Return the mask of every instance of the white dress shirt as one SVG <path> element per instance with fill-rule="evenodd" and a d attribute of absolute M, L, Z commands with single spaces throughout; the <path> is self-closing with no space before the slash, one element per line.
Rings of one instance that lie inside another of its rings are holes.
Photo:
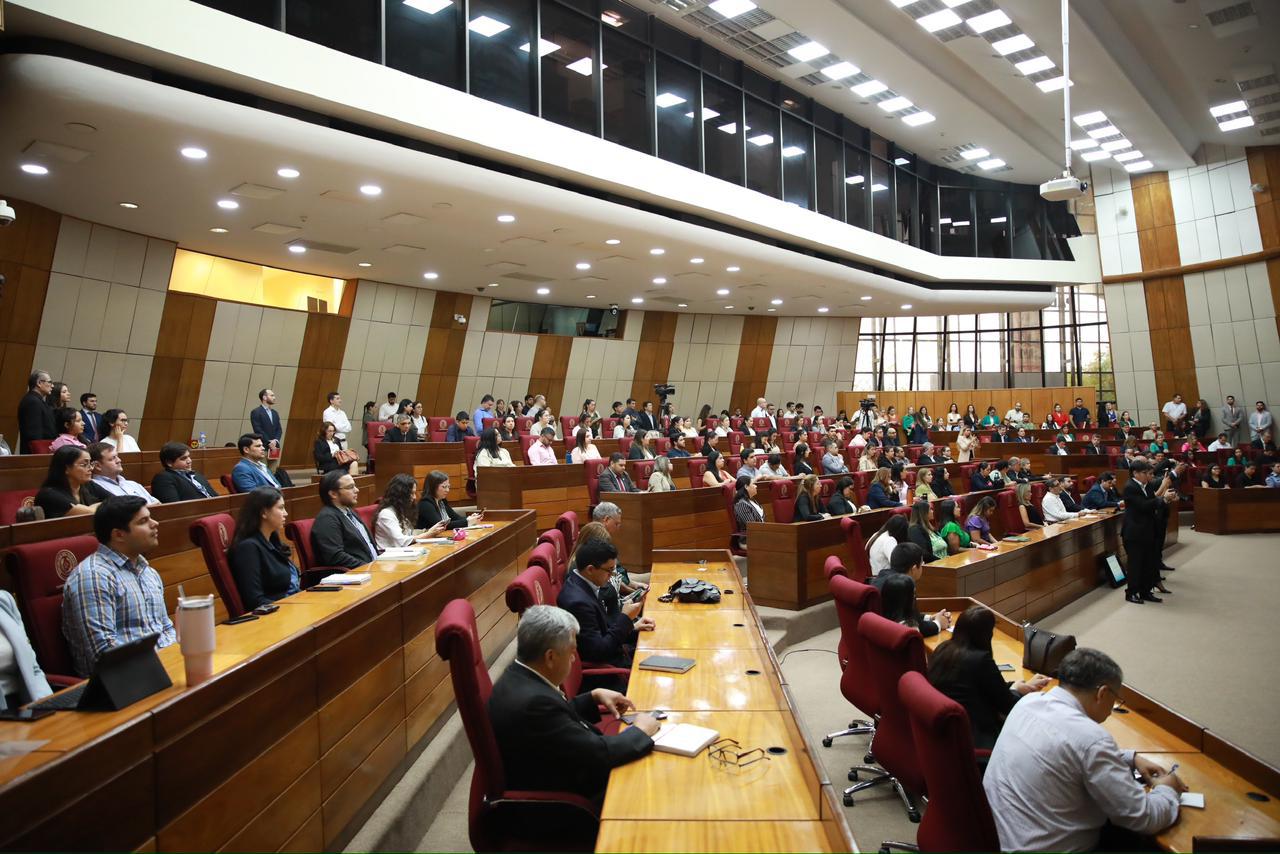
<path fill-rule="evenodd" d="M 1230 449 L 1234 447 L 1229 441 L 1227 443 L 1223 443 L 1216 439 L 1208 446 L 1208 451 L 1213 452 L 1222 449 Z"/>
<path fill-rule="evenodd" d="M 110 435 L 103 437 L 100 441 L 111 446 L 116 448 L 119 453 L 137 453 L 141 450 L 133 436 L 125 433 L 121 443 L 118 447 L 116 440 Z"/>
<path fill-rule="evenodd" d="M 345 441 L 346 437 L 352 430 L 352 425 L 346 413 L 342 409 L 331 406 L 324 410 L 322 414 L 322 421 L 327 421 L 333 424 L 335 428 L 335 438 Z"/>
<path fill-rule="evenodd" d="M 751 411 L 750 416 L 752 418 L 770 418 L 769 414 L 766 408 L 757 407 Z"/>
<path fill-rule="evenodd" d="M 397 404 L 389 403 L 383 403 L 378 410 L 378 421 L 391 421 L 397 410 Z"/>
<path fill-rule="evenodd" d="M 893 549 L 898 545 L 898 541 L 886 532 L 876 537 L 869 550 L 869 559 L 873 575 L 878 574 L 890 567 L 890 560 Z"/>
<path fill-rule="evenodd" d="M 156 504 L 160 502 L 155 498 L 140 484 L 121 476 L 115 479 L 110 479 L 102 475 L 94 475 L 93 482 L 107 492 L 115 496 L 134 496 L 144 498 L 148 504 Z"/>
<path fill-rule="evenodd" d="M 1101 826 L 1107 821 L 1142 835 L 1155 834 L 1172 824 L 1178 816 L 1179 796 L 1170 786 L 1157 786 L 1148 794 L 1132 775 L 1133 751 L 1121 751 L 1110 733 L 1086 715 L 1076 698 L 1059 686 L 1043 694 L 1035 693 L 1023 697 L 1008 715 L 994 749 L 983 781 L 1003 851 L 1086 851 L 1096 846 Z"/>
<path fill-rule="evenodd" d="M 1054 523 L 1076 518 L 1080 514 L 1067 510 L 1060 496 L 1051 491 L 1047 491 L 1041 500 L 1041 510 L 1046 523 Z"/>
<path fill-rule="evenodd" d="M 383 550 L 395 547 L 406 547 L 414 544 L 413 529 L 411 524 L 408 529 L 403 526 L 395 510 L 390 507 L 385 507 L 378 511 L 375 521 L 375 542 L 378 548 Z"/>
<path fill-rule="evenodd" d="M 1011 409 L 1006 412 L 1005 421 L 1009 423 L 1015 423 L 1019 424 L 1023 422 L 1025 418 L 1025 412 L 1015 409 Z"/>
<path fill-rule="evenodd" d="M 1177 421 L 1185 417 L 1187 413 L 1187 407 L 1185 403 L 1178 403 L 1171 400 L 1163 406 L 1162 411 L 1170 421 Z"/>

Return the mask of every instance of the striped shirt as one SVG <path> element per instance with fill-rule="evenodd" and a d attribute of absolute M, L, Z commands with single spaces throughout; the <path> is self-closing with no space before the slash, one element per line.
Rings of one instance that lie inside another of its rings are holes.
<path fill-rule="evenodd" d="M 108 649 L 154 633 L 160 634 L 157 647 L 164 647 L 176 642 L 175 629 L 166 610 L 161 577 L 141 555 L 132 562 L 108 546 L 99 545 L 97 551 L 81 562 L 67 579 L 62 607 L 63 632 L 69 644 L 77 674 L 89 676 L 98 656 Z"/>

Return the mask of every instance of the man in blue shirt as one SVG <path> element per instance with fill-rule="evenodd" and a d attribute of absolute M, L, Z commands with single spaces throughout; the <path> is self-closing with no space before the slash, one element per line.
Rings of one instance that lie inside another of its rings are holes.
<path fill-rule="evenodd" d="M 476 435 L 482 434 L 488 422 L 495 417 L 492 412 L 494 405 L 494 396 L 487 394 L 482 397 L 480 405 L 475 411 L 472 421 Z"/>
<path fill-rule="evenodd" d="M 1109 471 L 1102 473 L 1082 498 L 1082 505 L 1085 509 L 1098 510 L 1109 508 L 1118 508 L 1121 503 L 1115 487 L 1115 474 Z"/>
<path fill-rule="evenodd" d="M 685 436 L 682 434 L 675 434 L 671 439 L 672 444 L 667 453 L 668 458 L 679 458 L 684 457 L 686 458 L 691 456 L 685 446 Z"/>
<path fill-rule="evenodd" d="M 467 436 L 475 436 L 478 434 L 471 429 L 469 417 L 465 411 L 458 411 L 455 416 L 455 423 L 450 426 L 446 433 L 446 442 L 462 442 Z"/>
<path fill-rule="evenodd" d="M 261 434 L 249 433 L 241 436 L 237 444 L 242 459 L 232 469 L 232 480 L 238 492 L 247 493 L 260 486 L 268 486 L 277 489 L 281 488 L 281 484 L 265 463 L 267 452 Z"/>

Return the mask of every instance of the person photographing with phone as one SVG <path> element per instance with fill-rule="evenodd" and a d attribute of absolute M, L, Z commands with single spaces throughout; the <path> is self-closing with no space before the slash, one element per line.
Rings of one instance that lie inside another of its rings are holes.
<path fill-rule="evenodd" d="M 609 615 L 602 600 L 602 591 L 607 587 L 614 572 L 617 551 L 611 542 L 597 540 L 581 544 L 574 557 L 575 569 L 567 575 L 556 604 L 572 614 L 580 626 L 577 636 L 579 654 L 584 662 L 603 663 L 622 668 L 630 668 L 632 661 L 630 648 L 634 647 L 638 632 L 651 630 L 656 626 L 652 618 L 641 616 L 643 600 L 620 603 L 618 614 Z M 599 687 L 618 688 L 623 682 L 615 676 L 594 682 Z"/>
<path fill-rule="evenodd" d="M 1162 562 L 1158 551 L 1163 541 L 1162 528 L 1167 517 L 1167 502 L 1177 495 L 1171 489 L 1173 480 L 1167 472 L 1153 491 L 1150 487 L 1153 479 L 1153 468 L 1144 460 L 1137 460 L 1130 467 L 1130 477 L 1123 490 L 1124 512 L 1121 534 L 1128 561 L 1126 602 L 1138 604 L 1149 602 L 1159 603 L 1163 601 L 1153 593 L 1158 588 L 1165 592 L 1158 573 Z"/>

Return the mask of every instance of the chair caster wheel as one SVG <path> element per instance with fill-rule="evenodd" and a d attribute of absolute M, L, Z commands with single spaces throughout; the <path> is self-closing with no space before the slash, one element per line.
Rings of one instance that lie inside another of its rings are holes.
<path fill-rule="evenodd" d="M 869 752 L 864 755 L 864 764 L 875 764 L 876 761 L 872 753 Z"/>
<path fill-rule="evenodd" d="M 850 770 L 847 775 L 849 782 L 855 782 L 859 781 L 859 772 L 856 770 Z"/>
<path fill-rule="evenodd" d="M 908 820 L 914 823 L 919 823 L 921 820 L 921 815 L 918 810 L 908 811 Z"/>
<path fill-rule="evenodd" d="M 824 737 L 822 740 L 823 747 L 828 748 L 832 747 L 833 742 L 831 738 Z"/>
<path fill-rule="evenodd" d="M 845 794 L 843 797 L 843 802 L 844 806 L 849 807 L 854 807 L 854 800 L 851 794 Z"/>

